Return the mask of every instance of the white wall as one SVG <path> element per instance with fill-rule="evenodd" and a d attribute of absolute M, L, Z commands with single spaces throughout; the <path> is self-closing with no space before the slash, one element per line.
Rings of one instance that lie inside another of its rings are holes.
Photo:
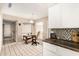
<path fill-rule="evenodd" d="M 24 34 L 26 34 L 28 31 L 27 30 L 29 30 L 29 32 L 31 32 L 33 28 L 30 27 L 33 25 L 31 23 L 29 23 L 29 21 L 27 21 L 27 19 L 26 20 L 21 19 L 17 21 L 17 23 L 16 23 L 16 37 L 17 37 L 17 41 L 22 41 L 23 39 L 22 39 L 23 37 L 22 37 Z M 26 28 L 23 27 L 28 27 L 24 25 L 23 23 L 26 23 L 27 25 L 29 25 L 28 29 L 26 30 Z M 21 23 L 21 25 L 19 26 L 19 23 Z M 28 23 L 29 23 L 29 24 Z"/>
<path fill-rule="evenodd" d="M 39 37 L 37 38 L 42 39 L 43 39 L 43 22 L 36 22 L 36 26 L 35 24 L 36 28 L 36 34 L 40 31 Z"/>
<path fill-rule="evenodd" d="M 2 17 L 6 20 L 12 21 L 16 21 L 16 41 L 19 42 L 17 41 L 22 41 L 22 33 L 23 35 L 25 31 L 25 33 L 28 31 L 23 30 L 24 25 L 22 24 L 24 23 L 28 23 L 26 24 L 30 23 L 30 20 L 23 18 L 10 15 L 5 15 Z M 19 26 L 19 23 L 21 23 L 21 26 Z M 35 28 L 30 28 L 33 30 Z M 31 25 L 33 25 L 32 23 Z"/>
<path fill-rule="evenodd" d="M 42 24 L 38 26 L 42 26 L 41 27 L 37 27 L 39 31 L 42 27 L 42 35 L 41 35 L 43 40 L 47 38 L 48 38 L 48 17 L 43 17 L 45 18 L 42 18 L 36 21 L 36 23 L 40 24 L 38 23 L 42 22 Z M 38 31 L 36 29 L 35 27 L 35 31 Z"/>
<path fill-rule="evenodd" d="M 27 34 L 32 32 L 32 24 L 26 23 L 27 24 L 23 24 L 22 29 L 22 34 L 26 34 L 27 36 Z"/>
<path fill-rule="evenodd" d="M 2 15 L 0 10 L 0 51 L 1 53 L 2 41 Z"/>
<path fill-rule="evenodd" d="M 43 33 L 43 37 L 44 39 L 48 38 L 48 17 L 44 18 L 44 19 L 43 23 L 44 21 L 43 28 L 44 32 Z"/>

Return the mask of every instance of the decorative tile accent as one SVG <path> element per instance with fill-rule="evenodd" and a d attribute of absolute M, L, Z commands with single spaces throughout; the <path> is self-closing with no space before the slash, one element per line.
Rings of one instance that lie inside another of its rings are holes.
<path fill-rule="evenodd" d="M 51 31 L 54 31 L 59 38 L 62 39 L 67 40 L 71 40 L 71 33 L 76 31 L 79 32 L 79 28 L 63 28 L 59 29 L 51 29 Z"/>

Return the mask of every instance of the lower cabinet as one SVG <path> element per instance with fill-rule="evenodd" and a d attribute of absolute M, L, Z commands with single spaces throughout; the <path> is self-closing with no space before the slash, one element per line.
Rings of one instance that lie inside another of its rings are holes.
<path fill-rule="evenodd" d="M 64 48 L 57 46 L 57 52 L 56 53 L 62 56 L 79 56 L 79 52 L 77 52 Z"/>
<path fill-rule="evenodd" d="M 43 49 L 43 56 L 56 56 L 56 54 L 47 49 Z"/>
<path fill-rule="evenodd" d="M 48 44 L 50 43 L 43 42 L 43 56 L 57 56 L 55 52 L 56 52 L 56 46 L 54 45 Z"/>
<path fill-rule="evenodd" d="M 76 52 L 62 47 L 55 45 L 49 43 L 43 42 L 43 56 L 79 56 L 79 52 Z"/>

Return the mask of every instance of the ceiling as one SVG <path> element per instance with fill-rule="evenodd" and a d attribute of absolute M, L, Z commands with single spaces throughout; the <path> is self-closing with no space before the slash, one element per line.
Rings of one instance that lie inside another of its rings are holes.
<path fill-rule="evenodd" d="M 55 5 L 55 3 L 12 3 L 12 7 L 10 8 L 7 6 L 10 4 L 6 3 L 2 5 L 2 13 L 5 14 L 16 16 L 17 16 L 30 19 L 37 19 L 48 16 L 48 8 Z"/>

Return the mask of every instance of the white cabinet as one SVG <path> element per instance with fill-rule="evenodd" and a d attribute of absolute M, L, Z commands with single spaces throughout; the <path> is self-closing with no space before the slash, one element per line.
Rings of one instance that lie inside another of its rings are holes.
<path fill-rule="evenodd" d="M 54 45 L 48 44 L 50 43 L 43 42 L 43 56 L 56 56 L 55 51 L 56 53 L 56 46 Z"/>
<path fill-rule="evenodd" d="M 45 42 L 43 42 L 43 48 L 45 48 L 52 51 L 52 52 L 56 52 L 56 46 Z"/>
<path fill-rule="evenodd" d="M 55 52 L 59 55 L 64 56 L 79 56 L 79 52 L 76 52 L 62 47 L 57 46 L 57 52 Z"/>
<path fill-rule="evenodd" d="M 43 49 L 43 56 L 57 56 L 49 50 L 47 49 Z"/>
<path fill-rule="evenodd" d="M 48 17 L 49 15 L 48 20 L 48 24 L 49 26 L 47 27 L 52 28 L 62 28 L 62 17 L 61 19 L 62 15 L 62 10 L 60 9 L 62 9 L 61 5 L 56 5 L 54 6 L 50 8 L 49 7 L 48 13 Z"/>
<path fill-rule="evenodd" d="M 49 8 L 48 13 L 48 18 L 49 16 L 48 21 L 49 25 L 48 23 L 49 26 L 47 27 L 52 28 L 79 28 L 79 4 L 72 4 L 74 3 L 68 4 L 69 3 L 65 4 L 58 4 L 54 6 Z"/>
<path fill-rule="evenodd" d="M 62 47 L 55 45 L 49 43 L 43 42 L 43 56 L 79 56 L 79 52 L 76 52 Z"/>
<path fill-rule="evenodd" d="M 62 7 L 62 17 L 63 21 L 61 22 L 63 22 L 63 26 L 66 28 L 79 28 L 79 4 L 63 4 Z"/>

